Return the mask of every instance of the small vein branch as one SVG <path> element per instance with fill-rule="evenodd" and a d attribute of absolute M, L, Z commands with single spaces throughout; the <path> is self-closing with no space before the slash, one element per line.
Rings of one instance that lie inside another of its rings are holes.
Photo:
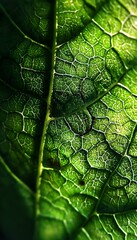
<path fill-rule="evenodd" d="M 10 21 L 15 28 L 21 33 L 21 36 L 22 34 L 24 38 L 27 39 L 33 43 L 42 47 L 46 49 L 51 52 L 51 49 L 47 46 L 32 39 L 23 32 L 17 25 L 5 9 L 2 5 L 3 4 L 0 4 L 0 8 L 6 16 Z"/>

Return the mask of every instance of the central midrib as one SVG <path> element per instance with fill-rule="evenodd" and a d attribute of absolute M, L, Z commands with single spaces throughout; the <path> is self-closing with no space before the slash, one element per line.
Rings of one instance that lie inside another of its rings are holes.
<path fill-rule="evenodd" d="M 38 158 L 38 167 L 36 183 L 36 187 L 35 204 L 35 219 L 36 223 L 40 212 L 39 209 L 40 194 L 41 176 L 43 168 L 43 163 L 42 165 L 43 159 L 43 155 L 45 143 L 47 130 L 50 122 L 53 119 L 50 117 L 51 101 L 53 89 L 54 76 L 56 60 L 57 39 L 58 17 L 58 10 L 57 12 L 58 4 L 58 0 L 55 1 L 55 2 L 53 14 L 54 14 L 54 23 L 53 34 L 52 53 L 52 60 L 50 80 L 49 89 L 47 100 L 47 105 L 45 114 L 45 118 L 44 122 L 43 131 L 42 131 L 40 144 Z M 35 226 L 34 235 L 34 240 L 35 238 L 35 234 L 36 228 Z"/>

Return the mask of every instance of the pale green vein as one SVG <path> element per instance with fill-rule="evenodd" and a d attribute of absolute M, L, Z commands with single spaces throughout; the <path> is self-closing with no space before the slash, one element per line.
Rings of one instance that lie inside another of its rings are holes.
<path fill-rule="evenodd" d="M 115 37 L 113 36 L 117 35 L 118 32 L 113 34 L 112 34 L 104 29 L 99 23 L 98 25 L 98 21 L 97 23 L 95 19 L 92 19 L 92 22 L 98 27 L 106 34 L 111 37 Z"/>
<path fill-rule="evenodd" d="M 128 235 L 126 233 L 119 224 L 115 216 L 116 215 L 113 216 L 116 223 L 119 228 L 123 233 L 124 235 Z"/>
<path fill-rule="evenodd" d="M 23 32 L 17 25 L 10 16 L 2 5 L 1 3 L 0 6 L 0 7 L 3 12 L 10 21 L 15 28 L 21 33 L 21 36 L 22 34 L 24 38 L 27 39 L 33 43 L 38 45 L 42 47 L 47 49 L 47 50 L 51 52 L 51 49 L 47 46 L 32 39 Z"/>
<path fill-rule="evenodd" d="M 2 157 L 0 155 L 0 165 L 1 163 L 4 167 L 6 171 L 16 182 L 20 184 L 20 186 L 22 186 L 24 188 L 33 195 L 34 195 L 34 192 L 23 182 L 14 174 L 4 161 Z"/>
<path fill-rule="evenodd" d="M 105 213 L 105 212 L 97 214 L 100 216 L 116 216 L 121 215 L 119 216 L 128 214 L 133 213 L 137 213 L 137 209 L 127 209 L 129 210 L 125 210 L 113 213 Z"/>
<path fill-rule="evenodd" d="M 49 124 L 52 119 L 50 116 L 50 112 L 51 100 L 53 89 L 54 76 L 56 60 L 56 49 L 57 41 L 56 43 L 57 37 L 58 19 L 58 15 L 56 14 L 57 10 L 56 11 L 58 3 L 57 0 L 55 6 L 54 12 L 55 10 L 54 17 L 55 15 L 54 24 L 54 30 L 53 28 L 54 33 L 53 40 L 52 57 L 52 67 L 50 81 L 49 92 L 47 100 L 47 104 L 46 113 L 45 117 L 43 130 L 41 138 L 40 149 L 39 148 L 38 166 L 38 170 L 36 188 L 36 219 L 39 214 L 40 214 L 39 209 L 40 193 L 41 178 L 41 174 L 43 169 L 43 154 L 45 143 L 46 138 L 46 134 Z"/>
<path fill-rule="evenodd" d="M 82 228 L 83 233 L 84 233 L 88 240 L 91 240 L 91 238 L 87 231 L 85 230 L 87 229 Z"/>
<path fill-rule="evenodd" d="M 118 87 L 119 86 L 130 93 L 131 95 L 137 97 L 137 94 L 132 93 L 132 92 L 128 87 L 123 85 L 124 84 L 118 83 Z"/>

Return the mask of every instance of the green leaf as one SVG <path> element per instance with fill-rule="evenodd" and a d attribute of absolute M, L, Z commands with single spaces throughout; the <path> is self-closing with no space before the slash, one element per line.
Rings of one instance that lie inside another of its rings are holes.
<path fill-rule="evenodd" d="M 30 240 L 60 240 L 64 239 L 85 240 L 103 239 L 108 240 L 133 240 L 137 238 L 137 129 L 137 2 L 130 0 L 114 0 L 110 1 L 100 0 L 51 0 L 11 0 L 0 0 L 0 9 L 0 124 L 0 230 L 7 240 L 25 239 Z"/>

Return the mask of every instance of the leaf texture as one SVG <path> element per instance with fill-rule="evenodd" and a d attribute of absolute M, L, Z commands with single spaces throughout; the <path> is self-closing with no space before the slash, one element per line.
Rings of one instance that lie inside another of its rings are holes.
<path fill-rule="evenodd" d="M 133 240 L 137 238 L 137 121 L 137 2 L 130 0 L 115 0 L 111 1 L 99 0 L 55 0 L 36 0 L 10 1 L 0 0 L 1 15 L 0 44 L 0 139 L 1 169 L 0 186 L 2 197 L 0 201 L 1 214 L 0 219 L 1 231 L 5 236 L 7 240 L 13 239 L 56 240 L 68 239 L 83 240 L 103 239 L 108 240 Z M 12 203 L 10 207 L 10 198 Z"/>

